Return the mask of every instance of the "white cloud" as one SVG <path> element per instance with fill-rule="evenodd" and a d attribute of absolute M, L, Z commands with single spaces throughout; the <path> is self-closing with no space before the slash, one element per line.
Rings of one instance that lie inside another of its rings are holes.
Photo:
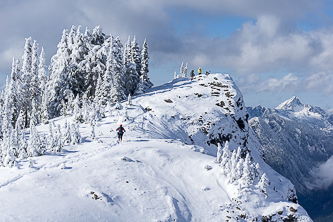
<path fill-rule="evenodd" d="M 312 183 L 308 185 L 310 188 L 319 189 L 325 189 L 332 185 L 333 183 L 333 176 L 332 172 L 333 164 L 333 156 L 317 168 L 314 169 L 311 174 L 312 174 L 313 178 L 314 178 Z"/>
<path fill-rule="evenodd" d="M 265 80 L 262 80 L 259 75 L 255 75 L 255 74 L 250 75 L 245 78 L 241 78 L 239 82 L 240 84 L 241 89 L 246 92 L 250 91 L 255 92 L 268 92 L 273 93 L 289 91 L 295 90 L 298 86 L 300 82 L 298 78 L 294 74 L 290 73 L 279 79 L 277 78 L 269 78 Z"/>
<path fill-rule="evenodd" d="M 320 91 L 325 93 L 333 91 L 333 82 L 331 77 L 333 68 L 333 29 L 322 29 L 303 32 L 296 29 L 297 22 L 306 20 L 309 14 L 319 15 L 325 7 L 324 1 L 298 0 L 293 1 L 285 0 L 278 1 L 272 0 L 263 1 L 257 0 L 246 1 L 212 0 L 203 1 L 195 0 L 164 0 L 160 1 L 150 0 L 111 1 L 105 0 L 88 1 L 78 0 L 69 1 L 63 0 L 33 0 L 29 1 L 17 0 L 0 3 L 0 25 L 3 30 L 0 35 L 3 44 L 0 45 L 0 73 L 10 74 L 10 70 L 12 57 L 21 58 L 23 51 L 24 39 L 30 36 L 38 41 L 39 45 L 45 49 L 48 59 L 55 53 L 57 44 L 60 39 L 62 29 L 80 24 L 91 29 L 96 25 L 100 25 L 107 34 L 120 35 L 124 40 L 129 35 L 136 35 L 139 42 L 147 38 L 153 65 L 165 64 L 171 62 L 176 63 L 177 68 L 182 61 L 188 62 L 191 67 L 200 67 L 210 70 L 212 66 L 216 69 L 227 70 L 234 76 L 240 76 L 249 83 L 248 89 L 273 92 L 283 90 L 301 89 L 300 84 L 305 84 L 305 90 Z M 209 36 L 196 26 L 196 20 L 203 18 L 210 18 L 206 21 L 213 21 L 215 17 L 222 19 L 228 16 L 239 16 L 250 19 L 227 38 Z M 281 72 L 294 73 L 281 77 L 275 76 L 268 79 L 264 75 Z M 325 73 L 327 78 L 319 80 L 311 78 L 312 73 Z M 185 32 L 177 32 L 176 27 L 179 22 L 188 25 Z M 178 10 L 179 14 L 173 14 L 172 10 Z M 178 21 L 185 18 L 186 21 Z"/>

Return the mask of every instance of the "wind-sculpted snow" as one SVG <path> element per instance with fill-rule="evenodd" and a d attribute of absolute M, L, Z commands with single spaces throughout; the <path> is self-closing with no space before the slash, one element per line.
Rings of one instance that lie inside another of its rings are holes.
<path fill-rule="evenodd" d="M 180 78 L 161 86 L 150 89 L 147 93 L 132 98 L 130 106 L 127 101 L 112 107 L 106 107 L 105 116 L 93 126 L 83 123 L 79 124 L 79 130 L 82 137 L 81 143 L 74 145 L 67 143 L 58 154 L 48 150 L 41 156 L 20 160 L 11 168 L 0 167 L 0 221 L 162 221 L 311 221 L 304 209 L 298 204 L 293 185 L 286 179 L 271 169 L 261 158 L 263 152 L 258 140 L 247 122 L 248 117 L 241 93 L 229 75 L 211 74 L 196 76 L 193 81 L 186 78 Z M 117 144 L 115 129 L 122 123 L 126 131 L 123 142 Z M 52 120 L 60 125 L 63 136 L 66 131 L 64 124 L 73 120 L 74 116 Z M 49 125 L 36 126 L 39 134 L 48 134 Z"/>

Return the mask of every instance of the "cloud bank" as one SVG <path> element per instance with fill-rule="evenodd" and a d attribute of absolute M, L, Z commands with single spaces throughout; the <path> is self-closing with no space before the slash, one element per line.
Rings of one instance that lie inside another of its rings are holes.
<path fill-rule="evenodd" d="M 0 6 L 0 25 L 3 30 L 0 34 L 1 41 L 0 48 L 0 79 L 5 79 L 5 75 L 10 74 L 11 62 L 13 57 L 21 59 L 23 53 L 24 39 L 30 36 L 38 41 L 40 47 L 44 47 L 48 60 L 56 51 L 56 46 L 59 41 L 64 28 L 70 29 L 71 25 L 80 25 L 93 29 L 95 25 L 100 25 L 106 34 L 118 35 L 125 41 L 128 35 L 136 36 L 139 42 L 148 39 L 151 61 L 151 75 L 162 83 L 167 71 L 163 70 L 167 64 L 176 71 L 181 62 L 187 62 L 194 68 L 201 66 L 213 71 L 228 72 L 240 79 L 242 90 L 253 90 L 257 92 L 270 92 L 275 93 L 285 90 L 296 92 L 300 90 L 325 94 L 333 93 L 333 72 L 333 27 L 329 25 L 333 19 L 326 12 L 328 1 L 294 0 L 296 1 L 254 0 L 247 1 L 209 0 L 205 1 L 191 0 L 178 1 L 174 0 L 131 0 L 127 1 L 113 0 L 101 0 L 91 1 L 75 0 L 71 1 L 61 0 L 18 0 L 14 1 L 1 1 Z M 233 30 L 229 30 L 227 35 L 221 34 L 227 29 L 229 18 L 242 18 L 240 23 L 234 24 Z M 226 27 L 219 25 L 217 21 L 221 21 Z M 173 74 L 171 71 L 169 81 Z"/>
<path fill-rule="evenodd" d="M 332 185 L 333 183 L 333 176 L 332 172 L 333 164 L 333 156 L 317 168 L 314 169 L 312 173 L 311 173 L 315 181 L 308 186 L 314 189 L 326 189 Z"/>

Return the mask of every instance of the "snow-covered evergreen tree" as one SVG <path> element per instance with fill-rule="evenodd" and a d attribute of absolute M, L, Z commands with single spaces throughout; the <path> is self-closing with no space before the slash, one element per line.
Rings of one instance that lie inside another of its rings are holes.
<path fill-rule="evenodd" d="M 104 33 L 103 32 L 101 27 L 100 26 L 96 26 L 93 30 L 91 41 L 92 44 L 97 45 L 102 45 L 104 43 L 105 37 Z"/>
<path fill-rule="evenodd" d="M 222 157 L 221 164 L 220 163 L 222 174 L 224 174 L 225 176 L 229 175 L 231 167 L 230 162 L 231 153 L 229 149 L 229 143 L 230 142 L 226 141 L 224 146 L 223 151 Z"/>
<path fill-rule="evenodd" d="M 15 150 L 15 146 L 14 148 L 11 140 L 13 132 L 12 131 L 9 133 L 9 137 L 3 141 L 2 148 L 2 162 L 5 166 L 12 167 L 14 165 L 15 161 L 15 156 L 13 151 Z"/>
<path fill-rule="evenodd" d="M 259 186 L 260 191 L 266 195 L 267 195 L 267 188 L 270 184 L 270 182 L 266 174 L 267 173 L 263 173 L 263 174 L 260 179 L 258 183 L 258 188 Z"/>
<path fill-rule="evenodd" d="M 128 103 L 127 103 L 130 107 L 132 104 L 132 99 L 131 94 L 128 94 Z"/>
<path fill-rule="evenodd" d="M 86 94 L 85 94 L 82 99 L 82 114 L 83 120 L 85 123 L 89 123 L 90 118 L 89 111 L 90 111 L 89 108 L 89 102 L 87 98 Z"/>
<path fill-rule="evenodd" d="M 104 100 L 103 89 L 104 91 L 103 86 L 103 81 L 100 74 L 98 76 L 96 88 L 95 95 L 95 99 L 97 99 L 98 101 L 102 101 Z"/>
<path fill-rule="evenodd" d="M 188 63 L 186 63 L 186 64 L 183 71 L 183 77 L 187 77 L 188 67 Z"/>
<path fill-rule="evenodd" d="M 180 74 L 179 72 L 180 77 L 184 77 L 184 64 L 182 61 L 180 68 Z"/>
<path fill-rule="evenodd" d="M 4 96 L 6 96 L 10 103 L 11 111 L 11 116 L 12 114 L 11 121 L 12 125 L 14 126 L 19 114 L 21 106 L 21 98 L 19 89 L 20 85 L 20 80 L 19 78 L 20 74 L 19 61 L 13 58 L 11 76 L 8 87 L 5 88 L 5 91 Z M 3 105 L 4 103 L 6 101 L 3 101 Z"/>
<path fill-rule="evenodd" d="M 254 181 L 254 175 L 253 166 L 251 160 L 251 158 L 249 152 L 246 156 L 246 157 L 243 164 L 243 172 L 242 179 L 244 183 L 244 185 L 252 185 Z"/>
<path fill-rule="evenodd" d="M 39 118 L 38 105 L 35 99 L 33 99 L 32 102 L 32 108 L 30 116 L 30 124 L 32 121 L 35 126 L 38 125 L 39 121 Z"/>
<path fill-rule="evenodd" d="M 23 110 L 21 110 L 21 111 L 15 125 L 15 131 L 17 140 L 18 148 L 18 158 L 23 159 L 27 158 L 28 157 L 27 150 L 27 141 L 25 137 L 24 128 L 24 121 L 23 116 L 24 118 Z"/>
<path fill-rule="evenodd" d="M 57 138 L 56 133 L 54 129 L 54 122 L 50 122 L 49 127 L 49 132 L 47 138 L 48 142 L 47 149 L 53 151 L 54 153 L 57 145 Z"/>
<path fill-rule="evenodd" d="M 25 43 L 24 52 L 22 59 L 23 60 L 22 71 L 21 79 L 22 83 L 21 93 L 22 95 L 22 109 L 24 110 L 25 118 L 24 116 L 25 122 L 25 127 L 27 127 L 29 123 L 29 115 L 31 107 L 31 88 L 32 68 L 32 61 L 33 53 L 32 38 L 30 37 L 28 38 L 27 38 Z"/>
<path fill-rule="evenodd" d="M 70 144 L 71 142 L 71 137 L 72 139 L 71 134 L 71 126 L 70 124 L 66 124 L 64 138 L 63 136 L 64 140 L 63 138 L 64 142 L 64 144 Z"/>
<path fill-rule="evenodd" d="M 60 153 L 62 150 L 64 146 L 63 143 L 63 137 L 61 132 L 61 128 L 59 124 L 57 126 L 56 140 L 57 144 L 56 142 L 55 152 Z"/>
<path fill-rule="evenodd" d="M 141 56 L 140 54 L 141 52 L 140 47 L 136 39 L 136 37 L 135 35 L 131 44 L 131 59 L 135 64 L 136 68 L 136 72 L 138 76 L 137 79 L 139 79 L 140 73 L 142 66 Z"/>
<path fill-rule="evenodd" d="M 71 141 L 72 145 L 75 145 L 81 143 L 82 138 L 80 132 L 79 133 L 79 128 L 78 124 L 74 123 L 72 123 L 71 128 Z"/>
<path fill-rule="evenodd" d="M 48 90 L 45 86 L 45 88 L 42 95 L 42 99 L 40 115 L 40 119 L 41 123 L 46 124 L 48 123 L 50 118 L 49 119 L 48 104 L 49 100 L 48 99 Z"/>
<path fill-rule="evenodd" d="M 120 101 L 126 98 L 124 90 L 125 88 L 124 67 L 123 61 L 122 50 L 123 46 L 119 37 L 116 37 L 113 43 L 112 56 L 112 68 L 111 72 L 113 75 L 113 85 L 111 89 L 111 99 L 114 101 Z"/>
<path fill-rule="evenodd" d="M 41 92 L 44 93 L 46 86 L 47 80 L 48 80 L 46 72 L 46 68 L 47 68 L 44 49 L 42 46 L 41 52 L 39 57 L 38 72 L 38 80 L 39 78 Z"/>
<path fill-rule="evenodd" d="M 34 117 L 36 121 L 35 126 L 40 123 L 40 111 L 41 103 L 42 97 L 41 99 L 42 94 L 40 86 L 41 86 L 38 73 L 38 59 L 39 61 L 38 54 L 38 46 L 36 41 L 33 42 L 32 53 L 32 67 L 31 72 L 30 93 L 30 98 L 29 102 L 31 103 L 30 116 L 30 118 Z"/>
<path fill-rule="evenodd" d="M 148 45 L 146 40 L 145 40 L 142 47 L 141 56 L 141 64 L 140 77 L 140 81 L 137 86 L 137 88 L 135 94 L 138 94 L 143 93 L 148 89 L 152 87 L 153 85 L 150 80 L 148 76 L 149 68 L 148 63 L 149 59 L 148 50 Z"/>
<path fill-rule="evenodd" d="M 74 103 L 74 107 L 73 114 L 74 120 L 79 123 L 83 123 L 84 121 L 82 113 L 82 109 L 80 107 L 80 102 L 79 95 L 77 95 L 73 103 Z"/>
<path fill-rule="evenodd" d="M 105 53 L 107 56 L 105 71 L 102 87 L 103 98 L 102 99 L 102 104 L 105 105 L 110 101 L 111 95 L 111 89 L 113 85 L 113 77 L 112 73 L 113 69 L 112 67 L 113 63 L 113 38 L 111 35 L 105 42 L 106 45 L 105 50 L 106 50 Z"/>
<path fill-rule="evenodd" d="M 57 52 L 51 59 L 50 70 L 50 79 L 48 83 L 49 101 L 49 107 L 48 107 L 50 118 L 53 118 L 59 116 L 63 107 L 63 101 L 65 100 L 65 96 L 64 92 L 66 89 L 70 89 L 70 85 L 68 83 L 69 70 L 70 52 L 68 46 L 68 40 L 67 36 L 68 36 L 67 30 L 63 30 L 63 32 L 61 40 L 57 47 L 58 47 Z"/>
<path fill-rule="evenodd" d="M 223 155 L 222 147 L 220 143 L 218 143 L 218 148 L 217 155 L 215 161 L 215 163 L 221 163 L 222 159 L 222 153 Z"/>
<path fill-rule="evenodd" d="M 5 138 L 9 138 L 9 136 L 13 128 L 13 124 L 14 120 L 13 118 L 14 110 L 14 106 L 12 89 L 12 85 L 9 81 L 8 77 L 7 75 L 6 84 L 4 98 L 2 120 L 2 129 L 3 137 Z"/>
<path fill-rule="evenodd" d="M 38 133 L 33 121 L 32 121 L 30 125 L 30 134 L 28 142 L 27 153 L 30 157 L 42 155 L 45 151 L 45 149 L 43 149 L 43 145 L 42 144 Z"/>

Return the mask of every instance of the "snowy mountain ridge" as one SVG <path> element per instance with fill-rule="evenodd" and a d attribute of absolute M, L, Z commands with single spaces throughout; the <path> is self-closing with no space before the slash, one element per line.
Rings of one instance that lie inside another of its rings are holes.
<path fill-rule="evenodd" d="M 296 111 L 296 112 L 301 110 L 305 107 L 304 106 L 297 97 L 293 96 L 292 98 L 282 103 L 276 107 L 276 109 L 281 110 L 285 110 Z"/>
<path fill-rule="evenodd" d="M 317 190 L 312 190 L 315 188 L 313 176 L 311 172 L 322 163 L 327 161 L 333 154 L 333 120 L 332 115 L 319 107 L 313 106 L 307 104 L 303 105 L 298 98 L 294 97 L 282 103 L 276 109 L 272 109 L 259 106 L 253 108 L 247 107 L 250 117 L 249 124 L 256 133 L 263 147 L 263 154 L 267 163 L 274 169 L 292 181 L 300 197 L 300 203 L 307 204 L 307 208 L 314 215 L 323 215 L 325 212 L 330 213 L 333 206 L 329 202 L 329 198 L 317 198 L 325 191 Z"/>
<path fill-rule="evenodd" d="M 76 145 L 67 145 L 59 155 L 47 150 L 46 155 L 20 161 L 12 168 L 0 168 L 0 201 L 1 205 L 0 220 L 9 221 L 37 220 L 66 221 L 199 221 L 311 221 L 305 210 L 298 204 L 293 185 L 286 179 L 274 171 L 261 158 L 263 150 L 257 138 L 247 122 L 248 116 L 241 93 L 229 75 L 211 74 L 196 76 L 193 81 L 186 78 L 181 78 L 149 90 L 144 94 L 134 97 L 131 102 L 123 102 L 120 107 L 107 107 L 106 117 L 98 122 L 95 128 L 87 124 L 79 124 L 83 143 Z M 121 122 L 126 130 L 123 143 L 117 144 L 115 130 Z M 53 119 L 54 123 L 64 126 L 67 121 L 73 121 L 73 117 Z M 40 135 L 48 134 L 48 125 L 37 126 Z"/>

